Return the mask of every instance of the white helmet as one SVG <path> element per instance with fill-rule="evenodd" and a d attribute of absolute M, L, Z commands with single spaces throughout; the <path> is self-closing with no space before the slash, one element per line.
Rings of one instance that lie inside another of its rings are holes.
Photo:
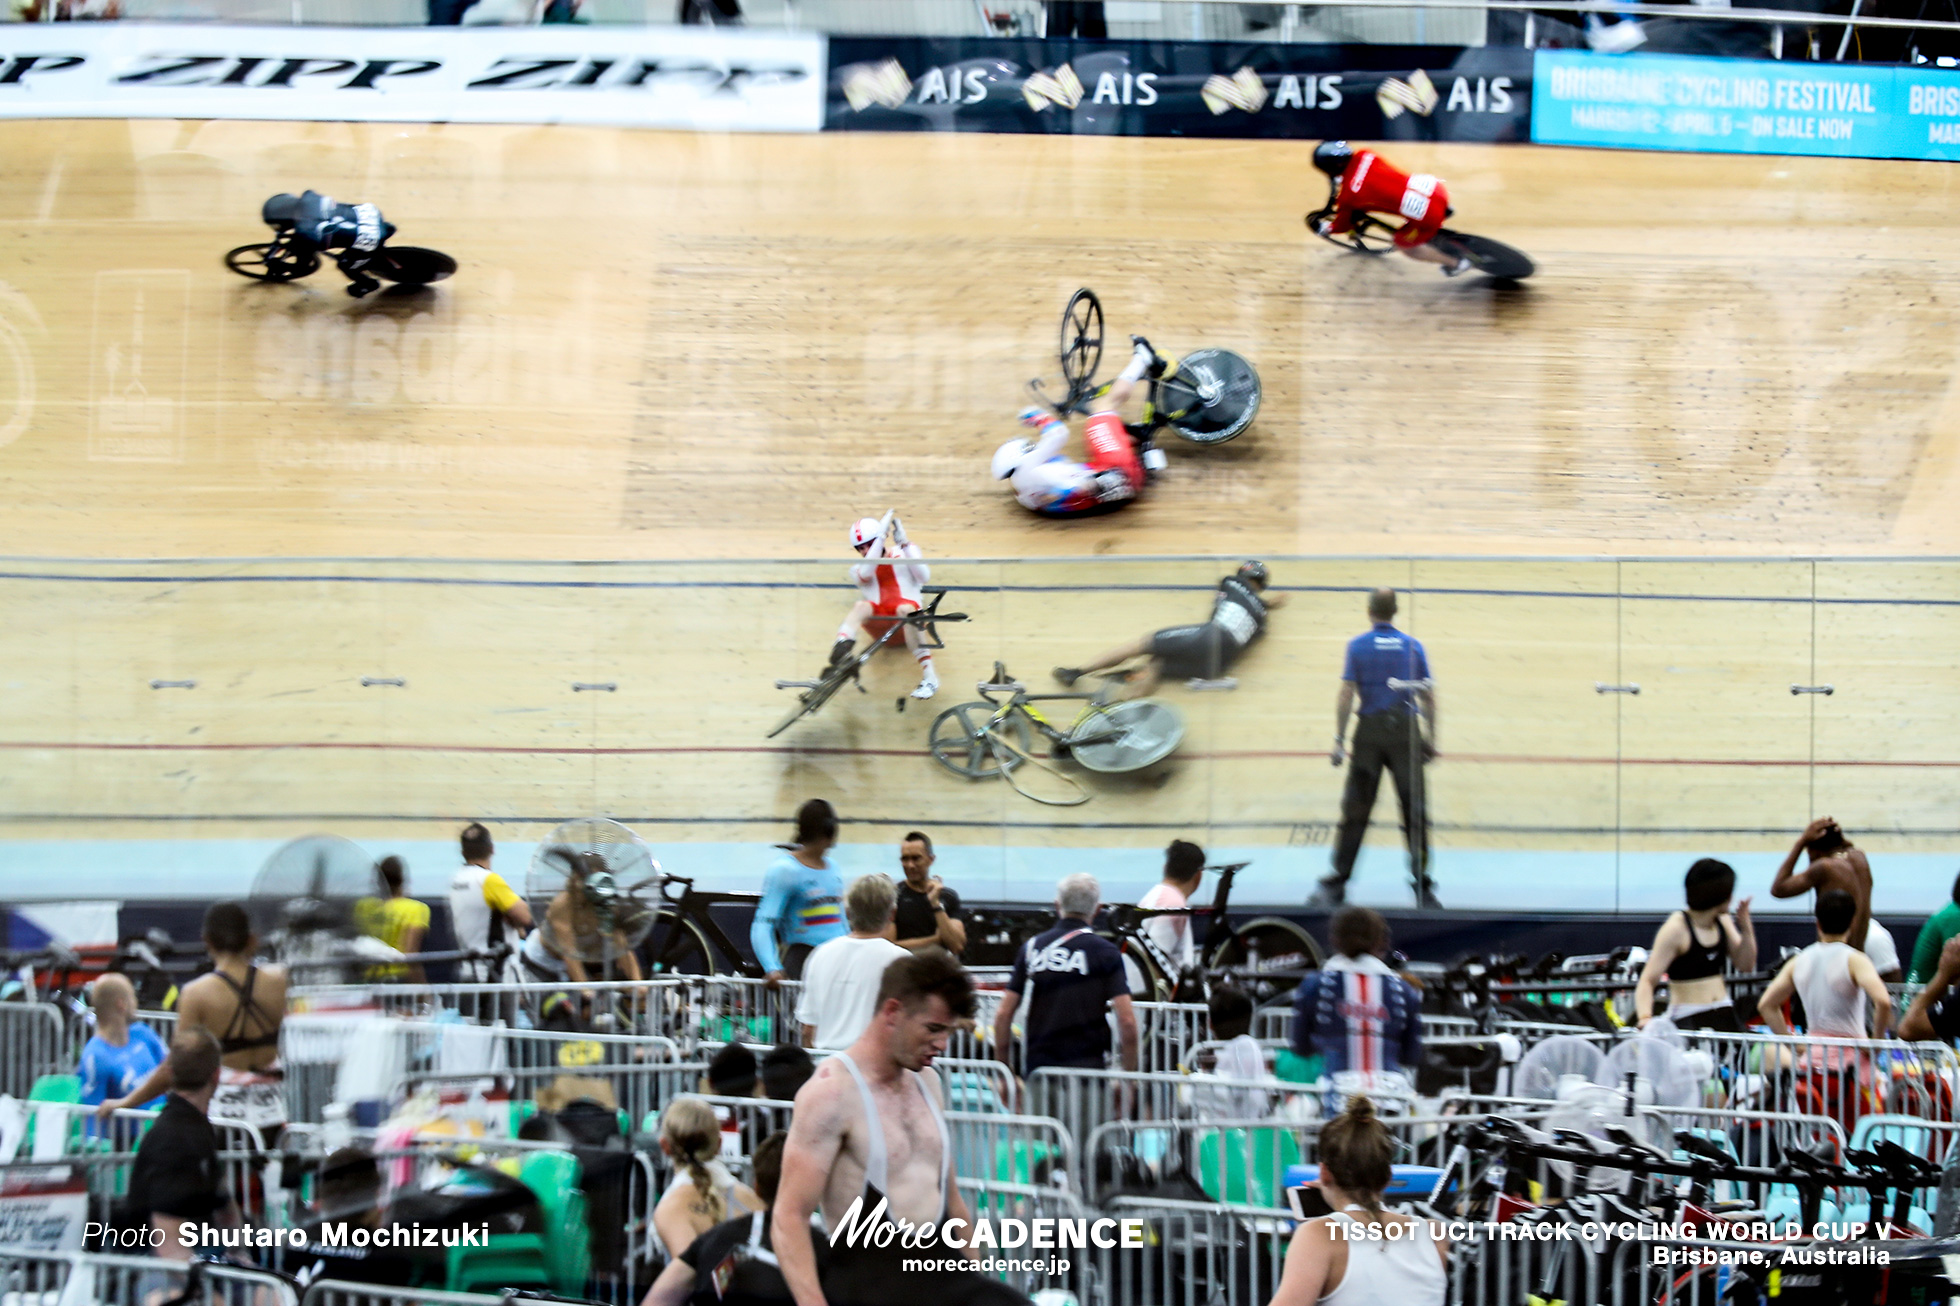
<path fill-rule="evenodd" d="M 1034 445 L 1026 438 L 1016 438 L 1003 443 L 992 456 L 991 469 L 993 477 L 998 480 L 1007 479 L 1034 450 Z"/>
<path fill-rule="evenodd" d="M 867 517 L 858 520 L 850 529 L 850 543 L 854 549 L 861 549 L 879 539 L 881 534 L 881 524 L 879 520 Z"/>

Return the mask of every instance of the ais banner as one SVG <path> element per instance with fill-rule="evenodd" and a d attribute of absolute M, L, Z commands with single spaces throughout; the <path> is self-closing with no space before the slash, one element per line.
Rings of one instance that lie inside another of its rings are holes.
<path fill-rule="evenodd" d="M 1537 52 L 1531 138 L 1541 143 L 1713 152 L 1943 160 L 1960 159 L 1960 72 L 1930 68 L 1776 62 L 1653 55 L 1605 55 L 1575 51 Z"/>
<path fill-rule="evenodd" d="M 8 25 L 0 37 L 0 117 L 139 117 L 441 122 L 575 123 L 718 130 L 815 131 L 822 125 L 824 40 L 814 34 L 763 34 L 719 28 L 605 28 L 579 27 L 387 29 L 68 23 Z"/>
<path fill-rule="evenodd" d="M 832 37 L 826 127 L 833 130 L 934 130 L 1199 137 L 1494 141 L 1525 141 L 1531 110 L 1531 55 L 1525 50 L 1411 46 Z"/>

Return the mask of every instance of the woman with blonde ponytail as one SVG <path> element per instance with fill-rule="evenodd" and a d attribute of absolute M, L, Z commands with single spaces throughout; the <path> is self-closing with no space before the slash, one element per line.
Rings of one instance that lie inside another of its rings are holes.
<path fill-rule="evenodd" d="M 763 1203 L 751 1189 L 735 1180 L 719 1160 L 722 1132 L 713 1108 L 698 1097 L 681 1097 L 671 1101 L 661 1115 L 659 1147 L 674 1165 L 675 1177 L 656 1206 L 653 1224 L 670 1258 L 677 1257 L 697 1237 L 728 1218 L 762 1209 Z"/>
<path fill-rule="evenodd" d="M 1352 1097 L 1344 1113 L 1323 1125 L 1319 1137 L 1319 1188 L 1334 1214 L 1302 1222 L 1293 1234 L 1273 1306 L 1442 1306 L 1446 1295 L 1449 1246 L 1423 1219 L 1383 1211 L 1382 1197 L 1392 1180 L 1393 1142 L 1367 1097 Z"/>

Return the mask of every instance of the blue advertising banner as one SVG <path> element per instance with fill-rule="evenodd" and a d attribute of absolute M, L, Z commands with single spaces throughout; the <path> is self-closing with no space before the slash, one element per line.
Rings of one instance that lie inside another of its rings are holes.
<path fill-rule="evenodd" d="M 1609 55 L 1564 50 L 1536 52 L 1530 136 L 1536 143 L 1711 152 L 1941 160 L 1960 159 L 1960 71 L 1921 68 L 1779 62 L 1654 55 Z"/>
<path fill-rule="evenodd" d="M 1530 117 L 1530 52 L 1518 49 L 1397 46 L 832 36 L 826 126 L 829 130 L 944 131 L 1310 139 L 1523 141 Z"/>

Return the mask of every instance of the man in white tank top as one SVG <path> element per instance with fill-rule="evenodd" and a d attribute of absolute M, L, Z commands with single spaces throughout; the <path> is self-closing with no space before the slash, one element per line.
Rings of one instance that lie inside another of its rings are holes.
<path fill-rule="evenodd" d="M 856 1306 L 954 1306 L 1026 1302 L 1020 1294 L 971 1270 L 948 1273 L 900 1272 L 902 1259 L 958 1259 L 963 1254 L 932 1239 L 907 1249 L 896 1236 L 881 1248 L 849 1234 L 891 1220 L 903 1227 L 962 1220 L 970 1231 L 972 1216 L 956 1186 L 941 1087 L 930 1064 L 943 1053 L 953 1028 L 976 1009 L 970 981 L 957 961 L 944 953 L 926 952 L 897 959 L 887 968 L 872 1020 L 852 1046 L 826 1059 L 797 1095 L 773 1217 L 777 1255 L 798 1306 L 825 1306 L 828 1300 Z M 809 1218 L 820 1207 L 830 1233 L 829 1266 L 820 1276 Z"/>
<path fill-rule="evenodd" d="M 1890 996 L 1870 958 L 1847 943 L 1848 935 L 1859 913 L 1857 901 L 1848 891 L 1830 890 L 1817 895 L 1816 926 L 1819 941 L 1803 950 L 1773 979 L 1758 1001 L 1763 1021 L 1777 1034 L 1791 1033 L 1783 1009 L 1793 993 L 1802 999 L 1807 1033 L 1821 1037 L 1864 1038 L 1869 1032 L 1881 1037 L 1890 1033 L 1894 1016 Z M 1873 1018 L 1867 1023 L 1867 1003 Z"/>

